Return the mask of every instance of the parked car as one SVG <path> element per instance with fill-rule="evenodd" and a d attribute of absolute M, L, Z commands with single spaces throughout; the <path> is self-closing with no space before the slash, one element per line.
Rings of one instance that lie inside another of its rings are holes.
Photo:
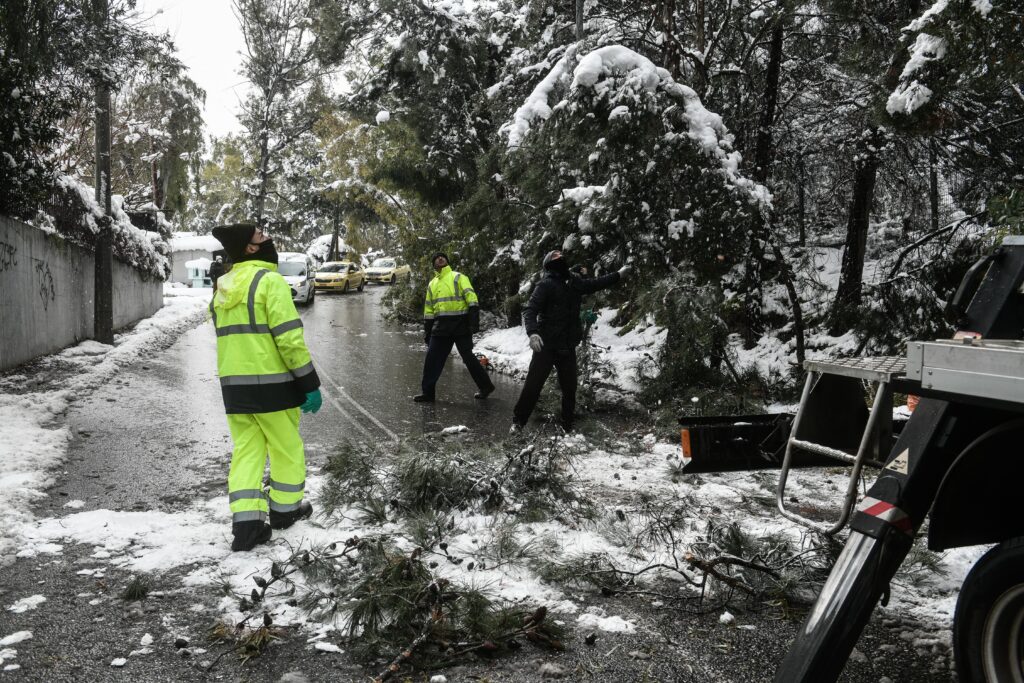
<path fill-rule="evenodd" d="M 315 286 L 316 290 L 346 292 L 352 289 L 363 291 L 366 281 L 366 273 L 359 265 L 349 262 L 326 262 L 318 269 L 315 280 Z"/>
<path fill-rule="evenodd" d="M 278 271 L 290 286 L 293 301 L 306 305 L 314 303 L 315 297 L 315 287 L 314 283 L 315 269 L 312 259 L 308 255 L 295 252 L 280 252 L 279 255 Z"/>
<path fill-rule="evenodd" d="M 366 277 L 368 282 L 395 284 L 398 278 L 408 277 L 411 273 L 410 267 L 397 258 L 386 257 L 375 259 L 366 272 Z"/>

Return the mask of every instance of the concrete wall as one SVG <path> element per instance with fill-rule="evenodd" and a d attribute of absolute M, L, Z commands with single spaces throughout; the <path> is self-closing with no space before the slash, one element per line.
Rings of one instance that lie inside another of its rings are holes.
<path fill-rule="evenodd" d="M 15 220 L 0 216 L 0 370 L 12 367 L 38 356 L 54 352 L 92 336 L 93 326 L 94 258 L 91 252 Z M 116 260 L 114 264 L 114 328 L 122 328 L 154 313 L 162 306 L 162 282 L 146 278 L 138 271 Z"/>

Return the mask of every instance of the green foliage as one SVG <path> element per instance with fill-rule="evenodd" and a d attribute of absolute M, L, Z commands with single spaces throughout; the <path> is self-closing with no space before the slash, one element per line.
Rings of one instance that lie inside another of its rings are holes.
<path fill-rule="evenodd" d="M 0 214 L 30 218 L 42 207 L 54 185 L 54 175 L 65 160 L 59 155 L 75 144 L 75 124 L 88 131 L 90 109 L 96 85 L 100 81 L 116 90 L 125 74 L 131 74 L 155 61 L 181 66 L 171 55 L 170 40 L 145 33 L 132 19 L 134 2 L 113 3 L 106 19 L 98 15 L 92 4 L 67 0 L 11 0 L 0 3 L 0 92 L 4 93 L 4 106 L 0 111 L 0 137 L 3 141 L 3 158 L 0 167 Z"/>
<path fill-rule="evenodd" d="M 121 599 L 127 601 L 137 601 L 146 598 L 150 591 L 150 584 L 143 578 L 135 575 L 129 582 L 121 594 Z"/>
<path fill-rule="evenodd" d="M 346 444 L 329 458 L 325 471 L 329 476 L 321 501 L 328 515 L 353 507 L 368 519 L 385 520 L 392 514 L 408 522 L 410 533 L 419 540 L 433 539 L 432 547 L 441 541 L 447 526 L 443 518 L 446 513 L 470 510 L 483 514 L 507 513 L 527 516 L 533 522 L 555 513 L 586 517 L 592 513 L 590 503 L 571 486 L 566 470 L 572 456 L 557 440 L 541 448 L 514 440 L 495 445 L 473 445 L 460 441 L 424 438 L 391 445 L 370 446 L 366 453 Z"/>
<path fill-rule="evenodd" d="M 988 204 L 988 211 L 994 224 L 1001 227 L 1009 234 L 1024 234 L 1024 189 L 1018 188 L 1013 189 L 1007 194 L 991 198 Z"/>
<path fill-rule="evenodd" d="M 560 648 L 561 629 L 546 620 L 546 610 L 492 599 L 479 590 L 462 586 L 434 575 L 419 548 L 409 553 L 401 552 L 382 539 L 351 539 L 340 554 L 317 549 L 300 553 L 292 561 L 318 586 L 301 595 L 297 602 L 313 614 L 342 617 L 347 620 L 350 643 L 357 658 L 367 660 L 398 654 L 390 664 L 396 671 L 408 666 L 417 669 L 433 669 L 452 664 L 471 654 L 494 656 L 520 647 L 517 638 L 525 638 L 544 646 Z M 349 561 L 338 562 L 340 555 Z"/>

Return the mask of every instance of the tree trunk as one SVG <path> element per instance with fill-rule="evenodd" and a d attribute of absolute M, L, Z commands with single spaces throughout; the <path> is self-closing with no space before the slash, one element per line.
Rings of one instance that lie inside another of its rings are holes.
<path fill-rule="evenodd" d="M 784 25 L 785 15 L 781 14 L 775 20 L 771 35 L 762 110 L 757 133 L 753 175 L 754 179 L 763 184 L 770 176 L 773 159 L 773 128 L 777 105 L 780 75 L 783 52 Z"/>
<path fill-rule="evenodd" d="M 929 142 L 929 189 L 931 228 L 933 232 L 938 230 L 940 222 L 939 216 L 938 195 L 937 158 L 934 142 Z"/>
<path fill-rule="evenodd" d="M 584 8 L 585 0 L 576 0 L 575 7 L 576 30 L 575 31 L 577 41 L 582 41 L 584 36 Z"/>
<path fill-rule="evenodd" d="M 831 313 L 830 333 L 837 336 L 848 330 L 858 307 L 861 303 L 861 294 L 867 235 L 879 160 L 876 154 L 864 148 L 855 164 L 855 172 L 848 221 L 847 234 L 843 254 L 840 278 Z"/>
<path fill-rule="evenodd" d="M 333 231 L 331 244 L 328 256 L 329 260 L 335 261 L 339 260 L 339 234 L 340 230 L 339 223 L 340 219 L 339 215 L 340 211 L 337 207 L 334 207 L 333 212 Z"/>
<path fill-rule="evenodd" d="M 784 13 L 775 18 L 770 44 L 762 111 L 758 127 L 752 177 L 764 185 L 770 176 L 773 163 L 773 129 L 778 97 L 778 91 L 783 49 Z M 747 348 L 751 348 L 763 332 L 762 310 L 763 298 L 762 291 L 764 252 L 769 236 L 772 219 L 770 215 L 757 222 L 751 231 L 747 255 L 745 293 L 745 341 Z"/>
<path fill-rule="evenodd" d="M 663 66 L 678 80 L 682 77 L 679 47 L 679 43 L 675 35 L 675 22 L 676 0 L 662 0 L 658 15 L 659 28 L 662 35 L 662 56 Z"/>
<path fill-rule="evenodd" d="M 805 357 L 805 327 L 802 314 L 801 304 L 795 283 L 795 276 L 793 270 L 785 259 L 781 250 L 777 245 L 773 245 L 773 251 L 779 264 L 780 273 L 790 301 L 794 326 L 795 351 L 798 365 L 802 368 Z"/>
<path fill-rule="evenodd" d="M 805 158 L 802 150 L 798 158 L 798 214 L 799 244 L 802 248 L 806 243 L 806 175 Z"/>
<path fill-rule="evenodd" d="M 268 132 L 265 125 L 260 134 L 260 153 L 259 182 L 258 191 L 255 204 L 255 221 L 258 226 L 264 227 L 264 216 L 265 202 L 268 189 L 269 175 L 269 149 Z"/>

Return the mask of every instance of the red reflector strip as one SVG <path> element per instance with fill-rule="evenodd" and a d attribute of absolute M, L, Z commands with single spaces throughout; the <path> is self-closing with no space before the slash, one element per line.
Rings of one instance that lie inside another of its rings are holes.
<path fill-rule="evenodd" d="M 866 497 L 860 504 L 857 509 L 858 511 L 886 522 L 907 534 L 912 534 L 912 523 L 908 515 L 900 509 L 890 503 L 877 499 Z"/>

